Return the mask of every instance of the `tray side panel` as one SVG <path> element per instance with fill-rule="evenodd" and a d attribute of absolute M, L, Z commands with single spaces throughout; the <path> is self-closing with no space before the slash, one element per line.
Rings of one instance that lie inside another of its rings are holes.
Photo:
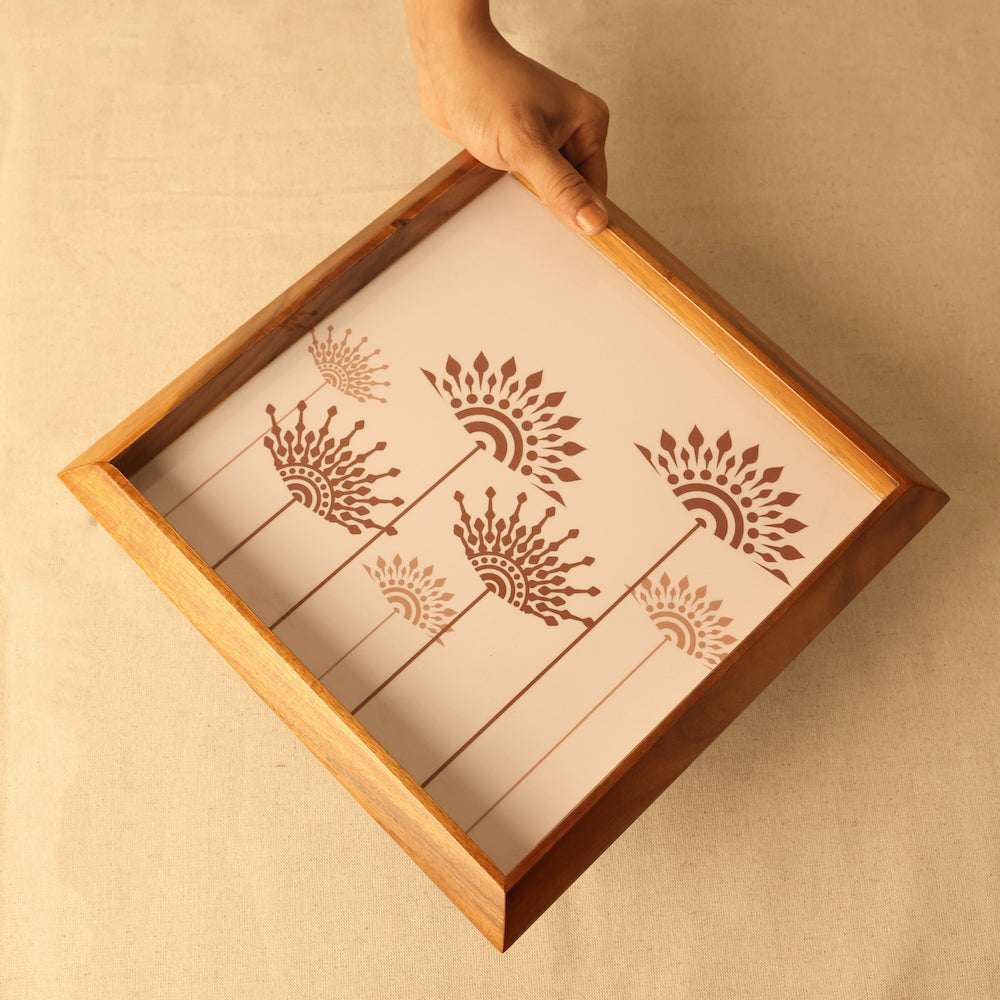
<path fill-rule="evenodd" d="M 738 658 L 709 678 L 704 687 L 697 689 L 529 855 L 507 877 L 508 913 L 503 946 L 508 947 L 600 856 L 820 632 L 948 501 L 939 489 L 909 482 L 902 484 L 815 573 L 794 604 L 783 609 L 757 629 Z"/>
<path fill-rule="evenodd" d="M 880 495 L 887 495 L 896 479 L 939 489 L 925 474 L 718 293 L 617 206 L 609 205 L 610 227 L 589 242 L 662 305 L 744 377 L 763 391 L 794 421 L 810 431 L 819 443 Z"/>
<path fill-rule="evenodd" d="M 59 478 L 259 695 L 465 915 L 499 949 L 502 945 L 504 898 L 501 873 L 367 733 L 294 659 L 168 526 L 115 467 L 96 463 L 64 471 Z"/>

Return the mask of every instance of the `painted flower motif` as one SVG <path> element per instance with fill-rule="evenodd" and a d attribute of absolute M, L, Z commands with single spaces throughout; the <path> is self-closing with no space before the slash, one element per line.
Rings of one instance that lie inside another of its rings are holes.
<path fill-rule="evenodd" d="M 583 446 L 566 438 L 564 433 L 575 427 L 580 418 L 558 413 L 566 392 L 540 392 L 544 372 L 539 371 L 520 377 L 513 356 L 494 371 L 484 353 L 480 351 L 470 369 L 464 369 L 454 357 L 449 356 L 442 376 L 422 368 L 423 373 L 442 398 L 447 400 L 460 423 L 496 460 L 526 477 L 560 503 L 566 503 L 556 488 L 557 483 L 572 483 L 580 478 L 566 461 L 584 450 Z"/>
<path fill-rule="evenodd" d="M 589 627 L 594 619 L 579 616 L 568 609 L 567 599 L 580 594 L 595 596 L 599 594 L 598 587 L 580 588 L 570 585 L 567 578 L 578 566 L 591 566 L 594 558 L 588 555 L 574 562 L 565 562 L 558 551 L 565 542 L 578 537 L 578 529 L 572 529 L 556 541 L 547 541 L 542 532 L 546 524 L 556 513 L 555 507 L 548 508 L 540 521 L 532 526 L 521 521 L 521 511 L 528 497 L 524 493 L 518 494 L 516 507 L 508 517 L 497 517 L 493 504 L 496 492 L 492 487 L 486 490 L 487 506 L 483 515 L 474 518 L 464 505 L 464 495 L 459 491 L 454 495 L 462 513 L 453 531 L 463 544 L 467 558 L 489 591 L 524 613 L 534 615 L 550 625 L 556 625 L 565 620 L 575 620 Z"/>
<path fill-rule="evenodd" d="M 670 643 L 689 655 L 701 661 L 707 667 L 715 667 L 728 651 L 726 647 L 736 642 L 736 638 L 724 632 L 733 619 L 716 614 L 722 606 L 721 600 L 709 600 L 705 585 L 693 590 L 686 576 L 676 583 L 672 582 L 665 571 L 658 581 L 646 577 L 633 593 L 636 599 L 656 626 Z"/>
<path fill-rule="evenodd" d="M 416 557 L 407 562 L 397 553 L 389 562 L 380 556 L 373 566 L 365 564 L 365 568 L 392 608 L 411 624 L 432 635 L 441 631 L 456 612 L 446 605 L 455 595 L 445 591 L 446 581 L 444 577 L 435 577 L 432 564 L 421 569 Z"/>
<path fill-rule="evenodd" d="M 361 349 L 368 339 L 363 336 L 356 345 L 349 345 L 350 328 L 338 342 L 333 339 L 334 327 L 330 325 L 325 340 L 320 340 L 316 337 L 315 330 L 311 331 L 312 341 L 308 348 L 318 370 L 328 384 L 348 396 L 362 402 L 373 400 L 384 403 L 386 399 L 375 394 L 376 388 L 390 385 L 388 381 L 375 380 L 376 373 L 387 370 L 387 365 L 372 366 L 368 363 L 381 352 L 378 348 L 366 355 L 362 355 Z"/>
<path fill-rule="evenodd" d="M 789 580 L 778 564 L 780 560 L 789 561 L 803 558 L 802 552 L 786 541 L 787 536 L 800 531 L 807 526 L 786 512 L 800 496 L 786 491 L 776 493 L 773 487 L 783 473 L 783 466 L 758 468 L 759 446 L 754 445 L 738 453 L 734 448 L 730 432 L 726 430 L 712 446 L 705 447 L 705 438 L 696 425 L 683 446 L 664 430 L 661 434 L 658 452 L 637 444 L 638 450 L 658 473 L 663 474 L 682 504 L 719 538 L 755 559 L 758 565 L 787 584 Z"/>
<path fill-rule="evenodd" d="M 397 477 L 400 470 L 395 468 L 379 473 L 369 473 L 366 464 L 373 455 L 384 450 L 387 443 L 380 441 L 367 451 L 357 453 L 351 444 L 355 434 L 365 427 L 364 421 L 357 421 L 345 436 L 339 437 L 331 431 L 331 422 L 337 413 L 336 407 L 329 407 L 325 423 L 317 430 L 307 430 L 304 418 L 306 403 L 301 400 L 297 406 L 299 417 L 294 429 L 282 431 L 276 419 L 273 404 L 266 408 L 271 421 L 271 429 L 264 437 L 264 444 L 271 453 L 274 464 L 292 498 L 328 521 L 343 526 L 352 534 L 360 534 L 363 528 L 383 528 L 371 516 L 375 508 L 384 504 L 399 506 L 404 502 L 399 496 L 389 499 L 376 496 L 372 485 L 381 479 Z M 386 533 L 393 534 L 394 528 L 385 527 Z"/>

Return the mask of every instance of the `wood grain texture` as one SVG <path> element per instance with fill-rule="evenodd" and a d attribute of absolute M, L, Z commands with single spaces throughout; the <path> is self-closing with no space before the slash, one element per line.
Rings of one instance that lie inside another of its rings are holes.
<path fill-rule="evenodd" d="M 766 338 L 749 336 L 726 315 L 735 312 L 727 305 L 719 309 L 720 297 L 713 295 L 711 301 L 699 295 L 678 277 L 678 268 L 658 259 L 623 228 L 617 219 L 606 231 L 592 239 L 593 244 L 614 264 L 704 344 L 708 349 L 758 391 L 838 462 L 878 496 L 884 496 L 895 486 L 895 480 L 888 475 L 876 452 L 868 447 L 797 379 L 765 348 Z"/>
<path fill-rule="evenodd" d="M 66 469 L 59 478 L 258 694 L 489 940 L 501 948 L 504 904 L 501 873 L 401 767 L 265 627 L 248 608 L 152 508 L 117 468 L 104 462 Z"/>
<path fill-rule="evenodd" d="M 878 496 L 887 496 L 899 481 L 894 470 L 899 470 L 903 479 L 935 489 L 934 483 L 920 470 L 720 295 L 617 206 L 609 203 L 609 229 L 587 241 L 677 319 L 709 349 L 759 391 L 836 460 Z"/>

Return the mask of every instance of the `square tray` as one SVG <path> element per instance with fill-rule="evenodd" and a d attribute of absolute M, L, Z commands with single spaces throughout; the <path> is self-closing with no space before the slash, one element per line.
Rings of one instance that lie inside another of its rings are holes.
<path fill-rule="evenodd" d="M 69 488 L 275 711 L 495 946 L 507 948 L 946 502 L 944 494 L 612 204 L 610 229 L 589 240 L 562 229 L 523 184 L 462 154 L 300 281 L 59 474 Z"/>

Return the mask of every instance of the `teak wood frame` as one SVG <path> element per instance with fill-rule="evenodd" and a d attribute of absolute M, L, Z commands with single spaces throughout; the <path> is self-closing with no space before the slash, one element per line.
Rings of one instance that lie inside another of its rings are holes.
<path fill-rule="evenodd" d="M 948 500 L 944 493 L 621 211 L 609 204 L 611 226 L 590 243 L 882 499 L 874 511 L 831 554 L 526 857 L 506 876 L 221 580 L 134 487 L 128 477 L 364 285 L 503 175 L 462 153 L 322 263 L 64 469 L 61 480 L 279 716 L 496 947 L 505 950 L 603 852 L 929 520 Z"/>

